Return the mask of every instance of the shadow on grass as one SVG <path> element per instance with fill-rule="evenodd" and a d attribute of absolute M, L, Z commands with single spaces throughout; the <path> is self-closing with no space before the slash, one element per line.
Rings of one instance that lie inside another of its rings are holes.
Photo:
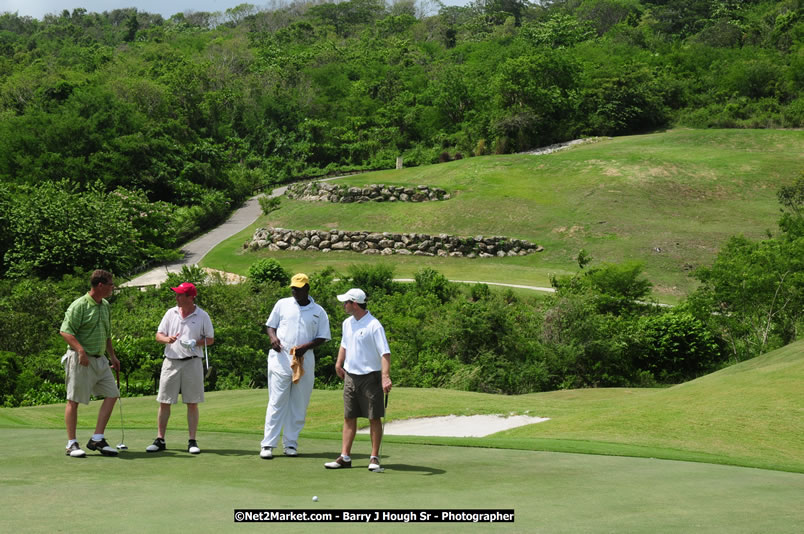
<path fill-rule="evenodd" d="M 384 455 L 382 459 L 382 466 L 389 471 L 401 471 L 413 473 L 420 472 L 429 475 L 438 475 L 445 474 L 446 470 L 417 465 L 405 464 L 388 463 L 388 459 L 393 457 L 389 455 Z M 351 468 L 366 469 L 370 459 L 370 455 L 366 454 L 353 454 L 351 455 L 353 467 Z M 319 458 L 328 460 L 332 460 L 337 457 L 337 453 L 333 454 L 299 454 L 297 458 Z"/>
<path fill-rule="evenodd" d="M 118 458 L 126 460 L 144 459 L 145 458 L 150 459 L 169 458 L 171 459 L 186 458 L 190 459 L 198 455 L 192 455 L 185 451 L 179 450 L 166 450 L 155 453 L 149 453 L 145 451 L 132 451 L 130 448 L 129 450 L 122 452 L 118 455 Z"/>
<path fill-rule="evenodd" d="M 446 473 L 446 470 L 429 467 L 425 466 L 393 463 L 393 464 L 384 463 L 383 466 L 387 471 L 398 471 L 410 473 L 414 473 L 418 472 L 429 476 L 436 475 L 441 475 Z"/>

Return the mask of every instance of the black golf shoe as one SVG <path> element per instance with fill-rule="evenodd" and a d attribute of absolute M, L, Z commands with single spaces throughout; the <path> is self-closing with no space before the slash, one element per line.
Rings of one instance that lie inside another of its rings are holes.
<path fill-rule="evenodd" d="M 166 449 L 166 444 L 164 439 L 157 437 L 152 444 L 146 447 L 146 452 L 152 453 L 153 452 L 158 452 Z"/>
<path fill-rule="evenodd" d="M 97 451 L 106 456 L 118 456 L 118 451 L 114 448 L 109 445 L 105 439 L 97 440 L 90 439 L 87 444 L 87 448 L 93 451 Z"/>

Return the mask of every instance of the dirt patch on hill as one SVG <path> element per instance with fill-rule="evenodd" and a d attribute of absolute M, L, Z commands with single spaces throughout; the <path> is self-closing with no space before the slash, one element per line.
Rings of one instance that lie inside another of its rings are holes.
<path fill-rule="evenodd" d="M 203 270 L 212 277 L 218 277 L 222 279 L 225 283 L 230 284 L 236 284 L 241 283 L 246 281 L 246 277 L 233 273 L 229 273 L 224 271 L 208 268 L 204 268 Z"/>

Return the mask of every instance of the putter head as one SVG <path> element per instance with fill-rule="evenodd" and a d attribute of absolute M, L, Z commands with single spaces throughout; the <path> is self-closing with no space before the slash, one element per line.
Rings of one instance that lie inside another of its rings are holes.
<path fill-rule="evenodd" d="M 378 468 L 371 471 L 374 473 L 383 473 L 385 470 L 385 468 L 381 467 Z"/>
<path fill-rule="evenodd" d="M 128 450 L 128 448 L 125 444 L 121 443 L 116 446 L 116 448 L 119 450 Z"/>

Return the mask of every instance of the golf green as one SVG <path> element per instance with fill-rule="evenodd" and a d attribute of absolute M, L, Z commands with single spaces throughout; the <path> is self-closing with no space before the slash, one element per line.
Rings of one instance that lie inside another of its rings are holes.
<path fill-rule="evenodd" d="M 186 431 L 176 430 L 167 434 L 168 451 L 151 455 L 143 451 L 153 438 L 153 431 L 138 429 L 126 432 L 127 451 L 112 459 L 89 452 L 87 458 L 75 459 L 63 455 L 64 430 L 3 428 L 5 446 L 0 451 L 0 499 L 4 504 L 0 531 L 7 532 L 266 532 L 303 532 L 321 526 L 332 532 L 372 531 L 379 532 L 487 532 L 799 532 L 804 521 L 804 474 L 678 461 L 496 449 L 386 443 L 383 450 L 385 473 L 368 472 L 368 442 L 358 440 L 353 451 L 353 469 L 338 471 L 324 470 L 323 463 L 336 457 L 340 444 L 337 440 L 301 439 L 299 458 L 276 457 L 269 461 L 259 459 L 259 434 L 200 432 L 198 441 L 204 452 L 196 457 L 185 452 Z M 426 524 L 290 523 L 234 523 L 234 509 L 249 509 L 337 511 L 351 509 L 515 509 L 515 523 L 430 523 Z M 112 430 L 107 436 L 114 445 L 120 436 Z"/>

